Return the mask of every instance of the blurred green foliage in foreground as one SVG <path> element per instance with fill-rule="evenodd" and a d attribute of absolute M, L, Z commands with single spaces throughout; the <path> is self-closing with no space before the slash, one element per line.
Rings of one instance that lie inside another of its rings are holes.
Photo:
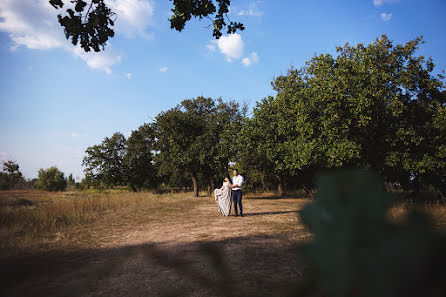
<path fill-rule="evenodd" d="M 312 296 L 316 291 L 325 296 L 446 296 L 446 236 L 438 233 L 427 214 L 415 209 L 410 210 L 405 222 L 395 222 L 390 219 L 389 212 L 393 200 L 390 194 L 385 191 L 382 181 L 375 175 L 367 172 L 354 170 L 333 171 L 319 178 L 317 199 L 302 210 L 301 217 L 314 235 L 314 239 L 303 247 L 303 252 L 314 273 L 306 288 L 307 294 Z"/>

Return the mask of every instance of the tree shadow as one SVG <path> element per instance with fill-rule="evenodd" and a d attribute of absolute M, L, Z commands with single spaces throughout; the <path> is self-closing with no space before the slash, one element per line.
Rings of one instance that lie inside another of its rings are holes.
<path fill-rule="evenodd" d="M 252 213 L 247 213 L 243 215 L 246 216 L 251 216 L 268 215 L 275 215 L 282 214 L 295 213 L 297 214 L 301 211 L 297 210 L 294 210 L 296 211 L 280 211 L 270 212 Z"/>
<path fill-rule="evenodd" d="M 295 199 L 310 199 L 310 197 L 301 197 L 294 195 L 269 195 L 267 196 L 260 196 L 246 197 L 246 199 L 259 200 L 278 200 Z"/>
<path fill-rule="evenodd" d="M 57 250 L 0 259 L 0 296 L 7 296 L 116 296 L 284 296 L 302 277 L 302 272 L 305 266 L 296 253 L 296 245 L 290 244 L 286 238 L 290 235 L 285 233 L 280 235 L 268 235 L 232 238 L 220 241 L 207 241 L 179 244 L 148 244 L 134 245 L 111 248 L 72 250 Z"/>

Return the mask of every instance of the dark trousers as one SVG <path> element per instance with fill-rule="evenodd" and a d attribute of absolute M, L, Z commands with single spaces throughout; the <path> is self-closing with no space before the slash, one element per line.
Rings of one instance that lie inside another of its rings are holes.
<path fill-rule="evenodd" d="M 238 204 L 240 211 L 241 216 L 243 214 L 242 201 L 242 191 L 240 190 L 233 190 L 232 192 L 232 196 L 234 205 L 235 215 L 238 215 L 237 203 Z"/>

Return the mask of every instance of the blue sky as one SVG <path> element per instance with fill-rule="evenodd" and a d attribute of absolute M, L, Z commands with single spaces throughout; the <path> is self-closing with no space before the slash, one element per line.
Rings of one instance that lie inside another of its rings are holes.
<path fill-rule="evenodd" d="M 57 11 L 47 4 L 48 0 L 0 0 L 0 160 L 16 160 L 26 178 L 36 177 L 38 169 L 55 165 L 67 174 L 73 173 L 78 179 L 83 176 L 82 159 L 86 148 L 101 142 L 103 138 L 119 131 L 127 135 L 143 123 L 151 121 L 159 112 L 173 107 L 184 99 L 202 95 L 249 103 L 252 108 L 258 100 L 274 93 L 270 85 L 274 77 L 285 73 L 290 66 L 300 67 L 316 53 L 334 53 L 337 45 L 373 42 L 379 35 L 386 34 L 397 43 L 403 43 L 423 34 L 425 42 L 418 53 L 433 58 L 439 72 L 446 68 L 444 17 L 446 10 L 446 0 L 412 1 L 408 0 L 304 1 L 266 0 L 262 1 L 232 0 L 230 18 L 244 23 L 246 30 L 237 35 L 225 36 L 217 42 L 213 40 L 211 30 L 205 28 L 209 21 L 191 21 L 181 33 L 170 29 L 168 18 L 172 2 L 165 0 L 107 0 L 118 14 L 116 33 L 104 52 L 97 54 L 86 54 L 66 41 L 55 17 Z"/>

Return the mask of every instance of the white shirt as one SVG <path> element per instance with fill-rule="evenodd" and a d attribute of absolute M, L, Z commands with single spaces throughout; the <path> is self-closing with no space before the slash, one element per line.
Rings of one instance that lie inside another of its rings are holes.
<path fill-rule="evenodd" d="M 244 180 L 243 176 L 239 175 L 232 177 L 232 184 L 234 185 L 238 185 L 238 187 L 235 187 L 231 189 L 233 190 L 241 190 L 243 182 L 244 182 Z"/>

